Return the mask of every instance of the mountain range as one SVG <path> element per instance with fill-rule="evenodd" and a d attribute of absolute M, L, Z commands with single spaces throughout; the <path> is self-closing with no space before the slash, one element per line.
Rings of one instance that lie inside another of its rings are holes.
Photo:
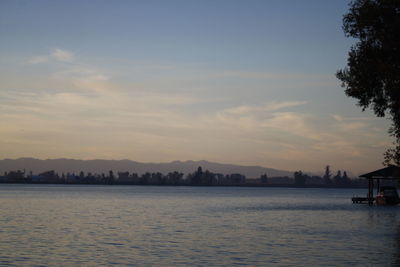
<path fill-rule="evenodd" d="M 208 170 L 212 172 L 226 174 L 239 173 L 244 175 L 249 178 L 257 178 L 266 173 L 270 177 L 285 177 L 283 176 L 293 177 L 293 172 L 257 166 L 246 166 L 229 164 L 225 164 L 206 161 L 175 161 L 167 163 L 145 163 L 128 160 L 103 160 L 99 159 L 93 160 L 61 159 L 48 159 L 44 160 L 32 158 L 20 158 L 16 159 L 6 159 L 0 160 L 0 174 L 11 171 L 24 170 L 28 173 L 31 171 L 35 174 L 50 170 L 53 170 L 59 173 L 78 173 L 81 171 L 101 174 L 102 173 L 108 173 L 111 169 L 115 174 L 119 171 L 125 171 L 134 172 L 138 174 L 142 174 L 146 172 L 159 172 L 166 174 L 169 172 L 177 171 L 186 174 L 196 171 L 199 166 L 204 170 Z"/>

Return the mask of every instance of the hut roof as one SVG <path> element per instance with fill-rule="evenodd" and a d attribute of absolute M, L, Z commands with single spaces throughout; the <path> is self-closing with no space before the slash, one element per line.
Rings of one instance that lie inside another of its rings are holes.
<path fill-rule="evenodd" d="M 367 173 L 359 176 L 369 179 L 400 179 L 400 167 L 392 165 L 389 166 L 369 173 Z"/>

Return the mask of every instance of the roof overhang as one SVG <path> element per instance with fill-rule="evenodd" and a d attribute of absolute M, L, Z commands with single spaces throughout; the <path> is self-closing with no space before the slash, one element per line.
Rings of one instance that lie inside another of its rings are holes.
<path fill-rule="evenodd" d="M 359 176 L 368 179 L 400 179 L 400 167 L 394 165 L 390 165 L 390 166 L 384 168 L 368 173 Z"/>

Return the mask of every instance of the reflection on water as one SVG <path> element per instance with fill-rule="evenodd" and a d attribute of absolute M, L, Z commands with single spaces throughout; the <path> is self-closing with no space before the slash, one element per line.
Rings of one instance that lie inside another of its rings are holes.
<path fill-rule="evenodd" d="M 397 225 L 397 230 L 394 236 L 394 246 L 395 248 L 393 254 L 392 266 L 395 267 L 396 267 L 400 266 L 400 224 Z"/>
<path fill-rule="evenodd" d="M 0 192 L 0 265 L 20 265 L 71 266 L 75 265 L 104 266 L 116 265 L 131 266 L 232 266 L 236 265 L 251 266 L 400 266 L 400 209 L 396 207 L 371 207 L 351 204 L 350 196 L 366 193 L 362 190 L 309 189 L 202 187 L 75 186 L 0 185 Z"/>

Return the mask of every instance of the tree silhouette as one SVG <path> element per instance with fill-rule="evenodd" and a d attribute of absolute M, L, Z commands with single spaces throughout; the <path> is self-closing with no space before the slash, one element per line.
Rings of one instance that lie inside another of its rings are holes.
<path fill-rule="evenodd" d="M 260 176 L 261 183 L 265 184 L 268 183 L 268 179 L 267 174 L 264 174 Z"/>
<path fill-rule="evenodd" d="M 347 37 L 355 38 L 359 40 L 350 50 L 347 65 L 344 69 L 338 71 L 336 75 L 342 82 L 342 86 L 345 87 L 345 93 L 349 96 L 358 99 L 358 105 L 364 109 L 371 107 L 376 115 L 380 117 L 388 116 L 392 120 L 392 124 L 389 130 L 389 134 L 395 138 L 394 147 L 387 150 L 385 154 L 385 159 L 384 163 L 387 165 L 392 162 L 400 165 L 400 1 L 396 0 L 356 0 L 351 2 L 349 12 L 343 17 L 343 29 Z"/>
<path fill-rule="evenodd" d="M 181 182 L 183 177 L 183 173 L 180 173 L 176 171 L 172 172 L 171 172 L 167 174 L 167 177 L 168 183 L 173 185 L 177 185 Z"/>
<path fill-rule="evenodd" d="M 107 182 L 107 184 L 113 184 L 115 179 L 115 177 L 112 170 L 109 171 L 109 176 Z"/>
<path fill-rule="evenodd" d="M 328 164 L 325 169 L 325 173 L 323 177 L 325 184 L 331 184 L 331 175 L 332 175 L 330 170 L 330 166 Z"/>
<path fill-rule="evenodd" d="M 201 183 L 203 174 L 202 168 L 199 166 L 196 172 L 191 175 L 191 184 L 195 185 L 199 185 Z"/>
<path fill-rule="evenodd" d="M 351 182 L 350 179 L 349 179 L 346 171 L 344 171 L 343 174 L 342 179 L 342 183 L 345 185 L 347 185 Z"/>
<path fill-rule="evenodd" d="M 338 170 L 336 176 L 332 179 L 334 179 L 334 183 L 337 185 L 343 184 L 342 183 L 342 177 L 341 172 L 342 171 Z"/>
<path fill-rule="evenodd" d="M 140 178 L 139 183 L 143 185 L 147 185 L 151 177 L 151 173 L 147 172 L 143 174 L 142 175 Z"/>
<path fill-rule="evenodd" d="M 295 184 L 298 185 L 305 185 L 306 180 L 307 176 L 308 175 L 303 174 L 302 171 L 296 171 L 294 174 Z"/>

